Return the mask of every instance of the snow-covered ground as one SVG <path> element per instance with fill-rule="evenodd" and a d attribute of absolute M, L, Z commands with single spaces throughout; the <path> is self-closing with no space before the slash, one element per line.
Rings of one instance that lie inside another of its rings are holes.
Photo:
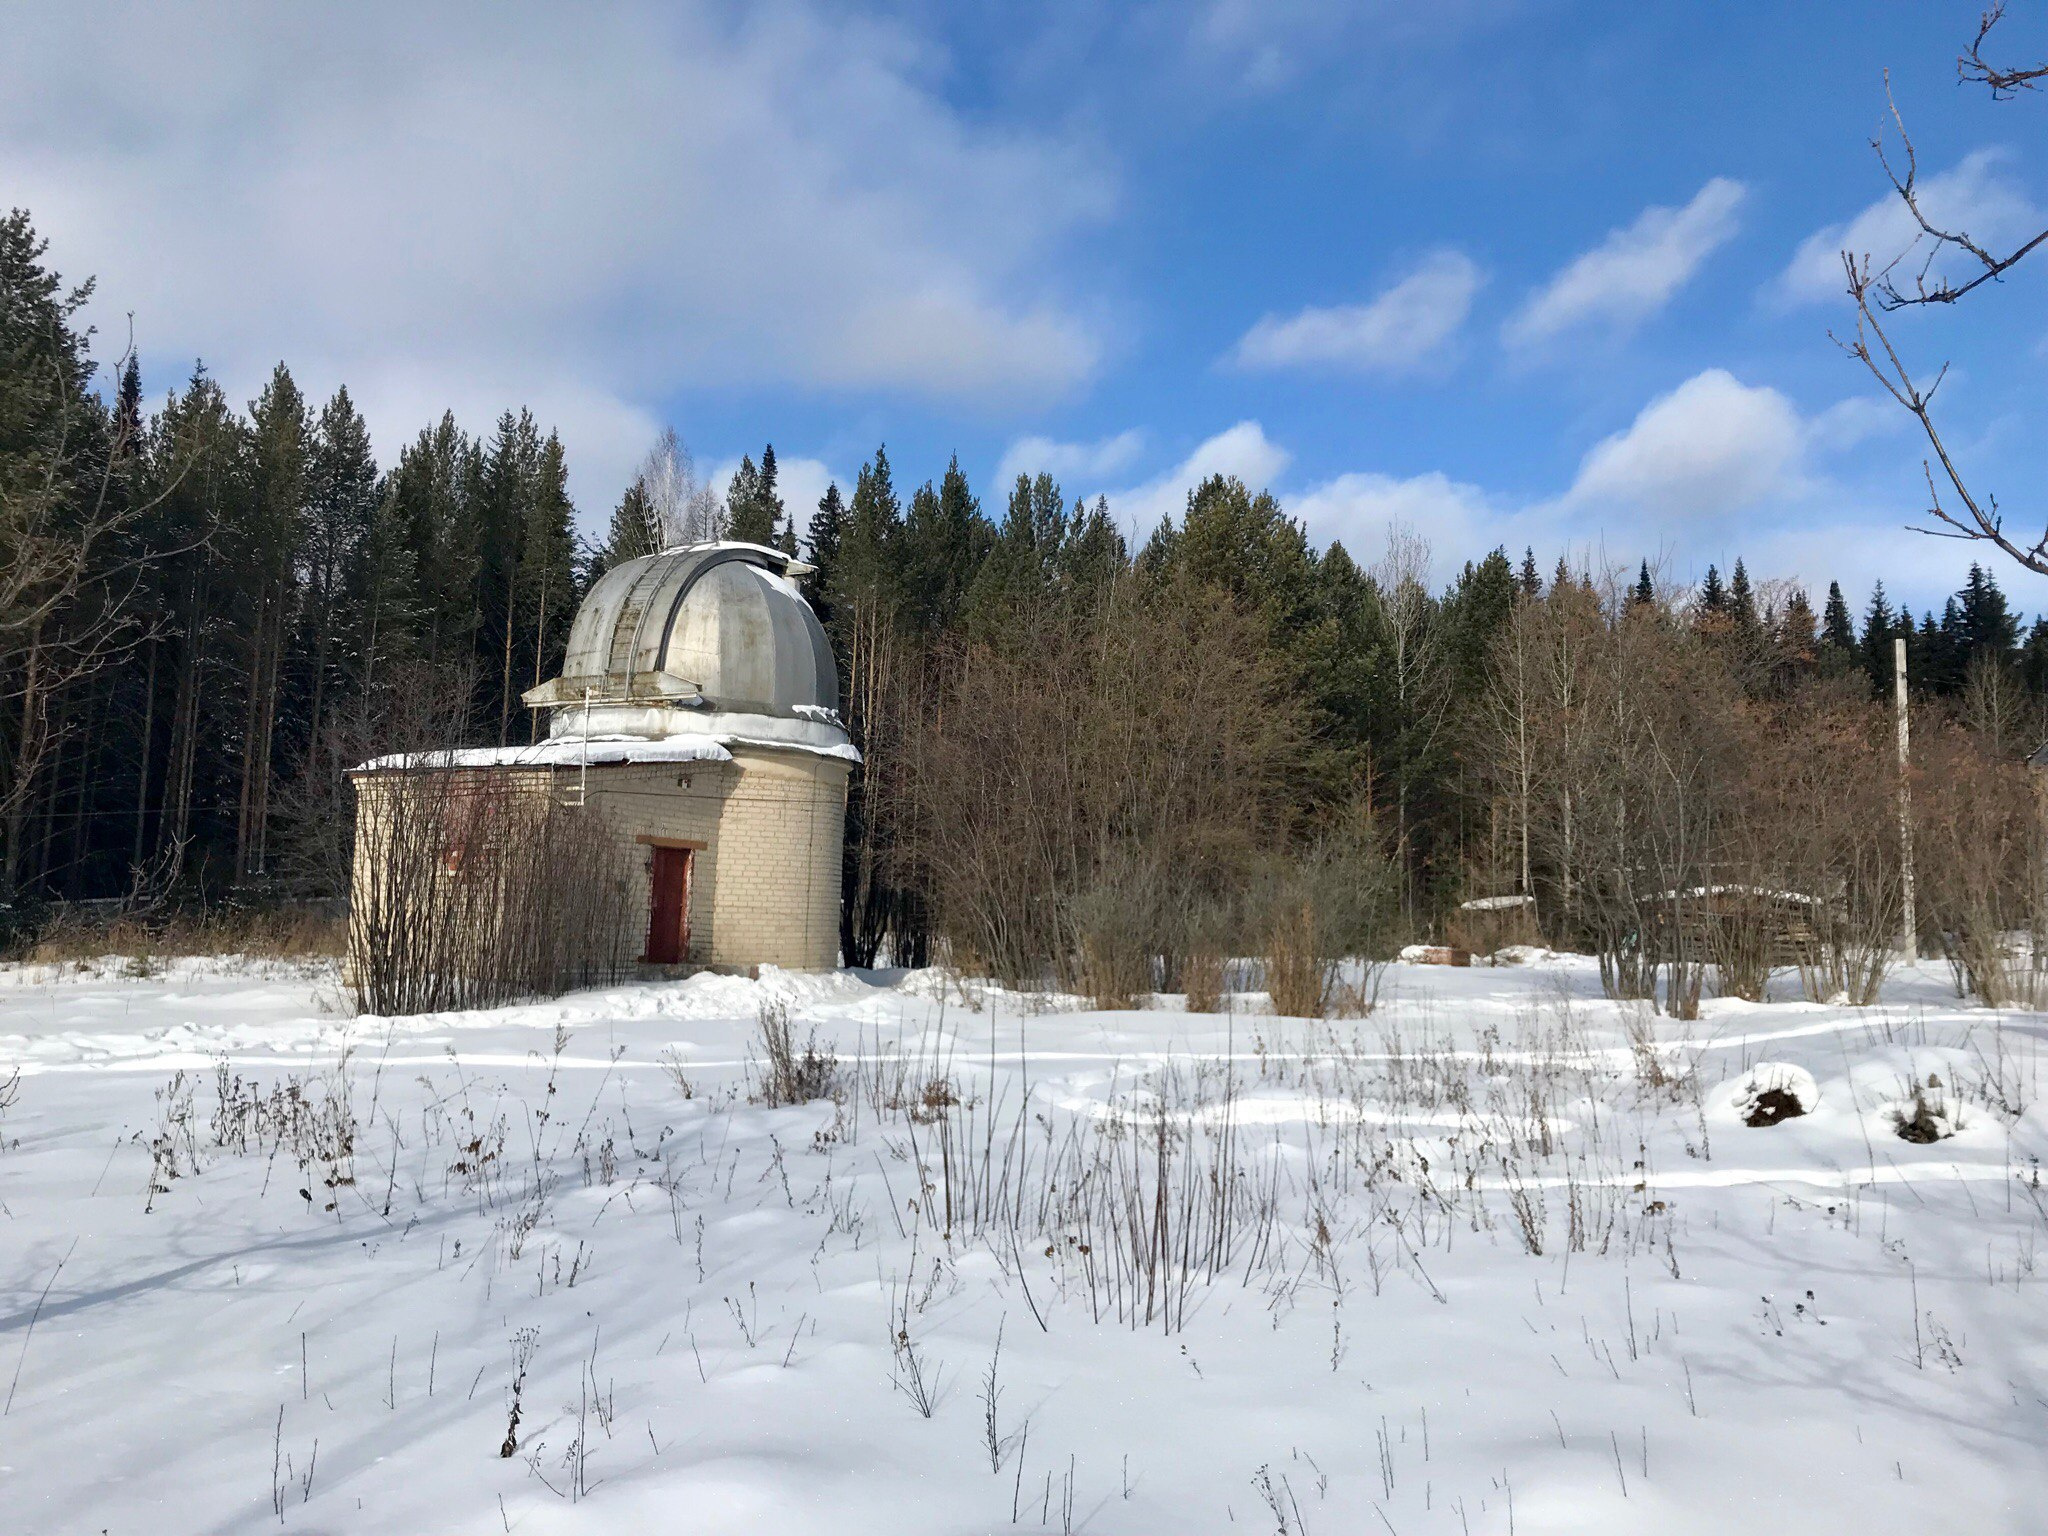
<path fill-rule="evenodd" d="M 722 978 L 615 988 L 541 1005 L 390 1021 L 346 1016 L 322 967 L 217 961 L 0 972 L 0 1083 L 21 1069 L 0 1136 L 0 1529 L 16 1532 L 1231 1532 L 2038 1531 L 2048 1526 L 2048 1318 L 2040 1281 L 2043 1018 L 1959 1004 L 1936 965 L 1895 979 L 1875 1009 L 1713 1001 L 1689 1024 L 1602 1001 L 1590 961 L 1550 957 L 1511 970 L 1392 967 L 1373 1018 L 1325 1023 L 1270 1018 L 1250 996 L 1230 1015 L 1089 1012 L 916 975 Z M 765 1106 L 759 1030 L 764 1012 L 837 1056 L 834 1101 Z M 1755 1129 L 1737 1116 L 1774 1090 L 1812 1111 Z M 1916 1083 L 1939 1141 L 1901 1139 Z"/>

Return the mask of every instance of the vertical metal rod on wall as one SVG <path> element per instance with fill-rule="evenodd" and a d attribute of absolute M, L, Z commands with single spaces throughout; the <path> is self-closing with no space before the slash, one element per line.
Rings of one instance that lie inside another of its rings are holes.
<path fill-rule="evenodd" d="M 1902 859 L 1902 885 L 1903 903 L 1900 951 L 1909 960 L 1918 960 L 1917 935 L 1916 888 L 1911 823 L 1909 727 L 1906 668 L 1906 642 L 1901 636 L 1894 639 L 1895 704 L 1898 775 L 1898 812 Z"/>

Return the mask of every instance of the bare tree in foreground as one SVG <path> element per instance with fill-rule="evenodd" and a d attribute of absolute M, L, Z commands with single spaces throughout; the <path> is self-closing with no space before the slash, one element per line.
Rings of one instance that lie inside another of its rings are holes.
<path fill-rule="evenodd" d="M 2048 228 L 2003 249 L 1932 217 L 1923 204 L 1915 149 L 1892 94 L 1886 73 L 1887 106 L 1900 143 L 1899 160 L 1887 151 L 1882 131 L 1871 143 L 1893 189 L 1918 229 L 1909 248 L 1879 265 L 1868 252 L 1842 252 L 1848 294 L 1857 308 L 1854 338 L 1835 338 L 1919 424 L 1933 454 L 1922 463 L 1929 494 L 1928 515 L 1937 526 L 1919 530 L 1935 536 L 1989 542 L 2027 569 L 2048 575 L 2048 513 L 2039 538 L 2008 534 L 1996 494 L 1973 488 L 1933 416 L 1933 400 L 1948 371 L 1944 362 L 1927 383 L 1904 358 L 1881 317 L 1912 307 L 1952 305 L 1985 284 L 1995 282 L 2048 241 Z M 2008 100 L 2048 77 L 2048 63 L 2012 66 L 1991 62 L 1983 51 L 2005 13 L 2005 0 L 1998 0 L 1981 16 L 1977 35 L 1958 60 L 1959 80 L 1988 87 L 1994 100 Z M 1961 269 L 1952 279 L 1945 263 Z"/>

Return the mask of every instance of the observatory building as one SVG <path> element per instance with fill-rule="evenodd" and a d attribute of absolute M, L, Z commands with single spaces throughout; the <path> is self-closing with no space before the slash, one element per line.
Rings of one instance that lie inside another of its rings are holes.
<path fill-rule="evenodd" d="M 525 702 L 547 716 L 546 737 L 530 746 L 457 750 L 381 759 L 355 770 L 359 790 L 367 774 L 453 772 L 475 780 L 507 775 L 590 811 L 591 835 L 613 839 L 636 888 L 626 906 L 639 959 L 657 966 L 830 968 L 837 963 L 844 817 L 848 774 L 859 758 L 839 720 L 836 667 L 825 631 L 794 582 L 811 568 L 771 547 L 725 541 L 675 548 L 616 565 L 594 584 L 573 621 L 561 675 L 525 693 Z M 357 882 L 365 879 L 359 839 Z"/>

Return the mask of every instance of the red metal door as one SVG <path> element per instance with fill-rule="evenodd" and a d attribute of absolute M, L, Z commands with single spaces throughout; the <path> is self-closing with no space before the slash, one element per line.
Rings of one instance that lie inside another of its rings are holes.
<path fill-rule="evenodd" d="M 681 964 L 687 959 L 689 938 L 689 900 L 693 850 L 658 846 L 651 849 L 649 919 L 644 961 L 659 964 Z"/>

